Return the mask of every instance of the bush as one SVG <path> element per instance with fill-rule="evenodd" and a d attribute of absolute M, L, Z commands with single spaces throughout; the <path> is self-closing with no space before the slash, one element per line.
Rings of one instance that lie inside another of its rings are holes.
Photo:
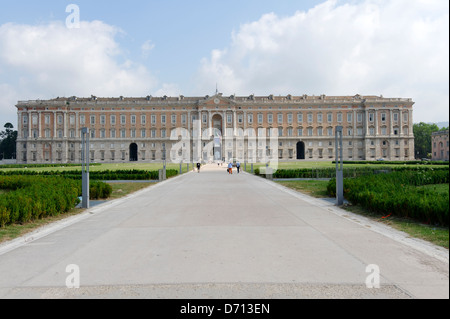
<path fill-rule="evenodd" d="M 9 224 L 22 223 L 48 216 L 52 216 L 67 212 L 79 203 L 79 187 L 78 182 L 57 177 L 46 178 L 40 177 L 20 176 L 0 177 L 0 188 L 9 190 L 9 192 L 0 196 L 0 226 L 2 227 Z"/>
<path fill-rule="evenodd" d="M 383 168 L 370 166 L 354 167 L 343 167 L 343 177 L 354 177 L 384 173 L 407 171 L 422 173 L 430 171 L 441 171 L 448 172 L 449 168 L 447 167 L 426 167 L 396 166 Z M 335 178 L 336 174 L 336 169 L 334 168 L 313 168 L 291 169 L 277 169 L 273 174 L 273 178 Z M 259 175 L 264 176 L 265 168 L 260 169 L 255 169 L 255 175 Z"/>
<path fill-rule="evenodd" d="M 96 199 L 104 199 L 109 198 L 112 192 L 112 188 L 109 184 L 102 182 L 96 181 L 92 182 L 90 181 L 89 193 L 89 197 L 91 200 Z"/>
<path fill-rule="evenodd" d="M 422 222 L 449 226 L 449 198 L 448 193 L 438 196 L 431 190 L 417 187 L 424 185 L 449 183 L 449 171 L 441 170 L 415 170 L 413 171 L 405 171 L 386 174 L 371 175 L 344 179 L 344 195 L 347 200 L 354 204 L 358 204 L 374 212 L 378 212 L 384 214 L 388 213 L 402 217 L 408 217 L 413 218 Z M 332 196 L 336 196 L 336 179 L 331 179 L 327 186 L 328 193 Z"/>
<path fill-rule="evenodd" d="M 159 171 L 133 170 L 105 170 L 103 171 L 90 171 L 89 176 L 90 180 L 159 180 Z M 12 176 L 16 175 L 37 176 L 59 176 L 77 180 L 81 180 L 81 170 L 57 171 L 44 171 L 40 172 L 31 170 L 11 171 L 0 171 L 0 176 Z M 172 177 L 178 175 L 178 170 L 170 169 L 166 171 L 166 177 Z"/>

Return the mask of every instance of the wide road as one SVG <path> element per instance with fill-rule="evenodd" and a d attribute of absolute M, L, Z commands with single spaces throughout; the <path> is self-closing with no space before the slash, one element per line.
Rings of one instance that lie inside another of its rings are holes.
<path fill-rule="evenodd" d="M 449 274 L 448 251 L 416 240 L 340 209 L 331 202 L 312 198 L 287 189 L 267 180 L 245 173 L 228 175 L 224 167 L 206 165 L 200 173 L 191 172 L 151 186 L 130 196 L 94 207 L 77 216 L 52 225 L 27 236 L 0 246 L 0 298 L 245 298 L 449 298 Z"/>

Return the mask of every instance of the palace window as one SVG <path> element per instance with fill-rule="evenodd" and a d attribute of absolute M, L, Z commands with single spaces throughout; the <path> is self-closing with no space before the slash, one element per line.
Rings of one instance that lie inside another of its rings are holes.
<path fill-rule="evenodd" d="M 398 113 L 394 113 L 393 116 L 394 123 L 395 122 L 399 121 L 398 120 Z"/>
<path fill-rule="evenodd" d="M 278 114 L 277 117 L 278 123 L 282 124 L 283 122 L 283 114 Z"/>
<path fill-rule="evenodd" d="M 331 113 L 327 113 L 327 122 L 330 123 L 333 121 L 333 114 Z"/>
<path fill-rule="evenodd" d="M 258 124 L 264 123 L 263 122 L 263 114 L 258 114 L 257 116 L 258 120 Z"/>
<path fill-rule="evenodd" d="M 323 117 L 322 113 L 319 113 L 317 116 L 317 121 L 320 123 L 324 122 L 323 121 Z"/>
<path fill-rule="evenodd" d="M 287 121 L 290 125 L 293 121 L 293 116 L 290 112 L 287 116 Z"/>

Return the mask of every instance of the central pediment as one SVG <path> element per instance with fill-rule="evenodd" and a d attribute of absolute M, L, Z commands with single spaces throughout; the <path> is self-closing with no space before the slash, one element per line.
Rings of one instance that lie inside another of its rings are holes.
<path fill-rule="evenodd" d="M 229 98 L 225 97 L 220 94 L 215 94 L 217 95 L 210 96 L 206 96 L 204 100 L 200 100 L 198 104 L 200 108 L 201 107 L 205 107 L 212 108 L 220 107 L 220 108 L 232 106 L 232 107 L 236 105 L 236 101 L 234 101 L 233 97 L 229 97 Z"/>

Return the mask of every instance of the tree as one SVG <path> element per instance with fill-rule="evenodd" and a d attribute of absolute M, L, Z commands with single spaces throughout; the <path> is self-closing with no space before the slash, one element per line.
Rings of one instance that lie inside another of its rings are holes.
<path fill-rule="evenodd" d="M 422 158 L 428 158 L 429 154 L 431 154 L 432 150 L 432 144 L 431 137 L 433 132 L 439 131 L 439 127 L 435 124 L 429 124 L 421 122 L 418 124 L 414 124 L 413 128 L 414 132 L 415 143 L 415 157 L 419 159 Z"/>
<path fill-rule="evenodd" d="M 14 159 L 16 156 L 16 149 L 17 131 L 14 130 L 14 126 L 10 123 L 6 123 L 4 126 L 5 130 L 0 132 L 0 159 Z"/>

